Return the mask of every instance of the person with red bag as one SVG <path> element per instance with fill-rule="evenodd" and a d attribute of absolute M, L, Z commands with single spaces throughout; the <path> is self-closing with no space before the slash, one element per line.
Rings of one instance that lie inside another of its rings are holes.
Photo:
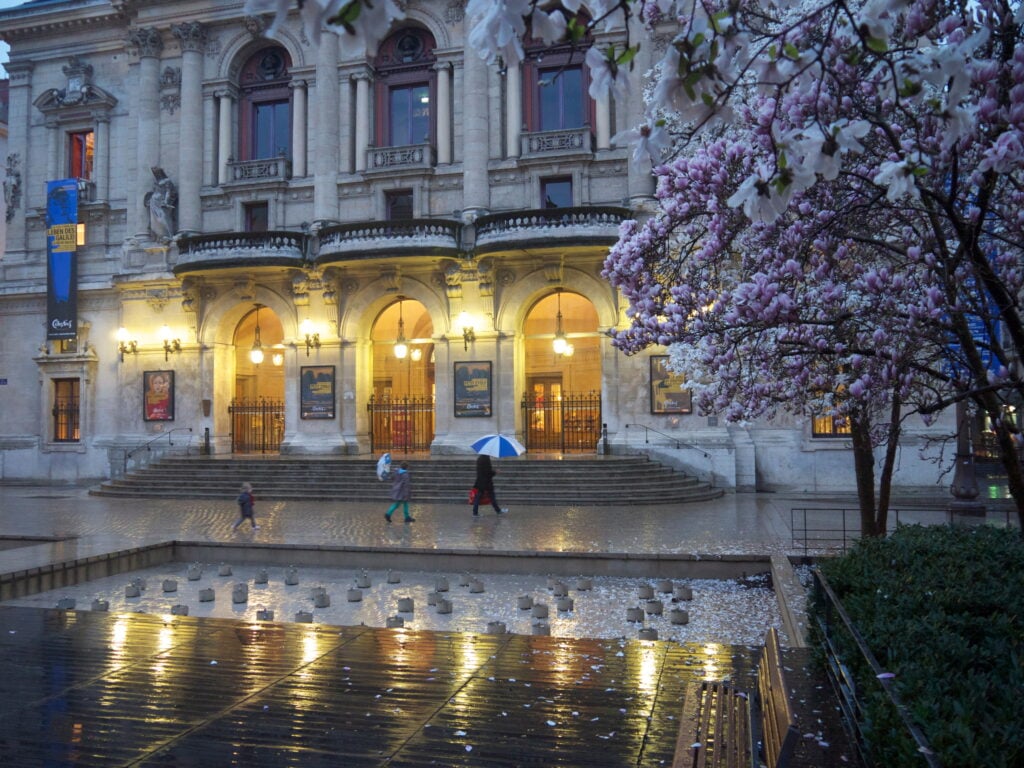
<path fill-rule="evenodd" d="M 473 487 L 473 516 L 479 516 L 479 503 L 491 503 L 497 515 L 508 513 L 509 509 L 500 507 L 496 499 L 496 494 L 494 488 L 494 476 L 498 473 L 493 467 L 489 456 L 485 454 L 478 455 L 476 467 L 476 480 Z"/>

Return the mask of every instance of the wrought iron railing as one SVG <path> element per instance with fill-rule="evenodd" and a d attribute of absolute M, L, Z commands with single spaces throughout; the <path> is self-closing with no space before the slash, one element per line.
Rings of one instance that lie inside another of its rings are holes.
<path fill-rule="evenodd" d="M 229 409 L 232 425 L 231 439 L 233 453 L 277 453 L 284 438 L 285 424 L 284 401 L 259 398 L 257 400 L 237 399 L 232 401 Z"/>
<path fill-rule="evenodd" d="M 367 407 L 370 423 L 370 438 L 371 452 L 388 451 L 404 453 L 429 452 L 435 433 L 435 407 L 433 397 L 398 398 L 378 400 L 371 397 Z"/>
<path fill-rule="evenodd" d="M 598 443 L 602 436 L 602 409 L 600 393 L 566 393 L 561 398 L 550 400 L 540 400 L 525 396 L 522 403 L 524 431 L 526 438 L 526 446 L 529 451 L 545 451 L 587 453 L 596 452 Z"/>

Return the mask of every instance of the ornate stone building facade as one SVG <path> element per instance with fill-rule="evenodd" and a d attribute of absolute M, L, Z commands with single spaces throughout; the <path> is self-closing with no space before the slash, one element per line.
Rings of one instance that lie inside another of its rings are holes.
<path fill-rule="evenodd" d="M 606 332 L 625 323 L 625 306 L 599 275 L 621 220 L 642 214 L 654 194 L 651 174 L 610 141 L 642 111 L 641 84 L 659 41 L 642 46 L 628 102 L 594 102 L 581 50 L 531 48 L 521 67 L 489 68 L 469 46 L 462 1 L 418 0 L 404 4 L 407 17 L 370 54 L 346 52 L 331 33 L 312 46 L 294 17 L 276 41 L 262 35 L 269 18 L 244 17 L 241 0 L 38 0 L 0 14 L 0 30 L 11 45 L 6 250 L 0 263 L 0 480 L 70 480 L 108 477 L 164 450 L 309 454 L 468 453 L 471 440 L 488 432 L 515 434 L 537 452 L 647 451 L 722 485 L 738 488 L 851 488 L 854 477 L 841 425 L 828 420 L 732 428 L 695 413 L 664 371 L 659 352 L 628 358 L 612 348 Z M 54 235 L 47 191 L 54 180 L 72 180 L 77 196 L 73 331 L 53 333 L 54 272 L 46 266 Z M 904 484 L 934 482 L 936 467 L 907 459 L 900 470 Z"/>

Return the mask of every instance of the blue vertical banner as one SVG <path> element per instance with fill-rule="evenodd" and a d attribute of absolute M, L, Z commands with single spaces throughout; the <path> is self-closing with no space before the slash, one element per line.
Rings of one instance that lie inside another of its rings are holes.
<path fill-rule="evenodd" d="M 76 253 L 78 214 L 78 186 L 76 178 L 47 181 L 47 248 L 48 252 L 47 287 L 47 340 L 72 339 L 77 336 L 77 264 Z"/>

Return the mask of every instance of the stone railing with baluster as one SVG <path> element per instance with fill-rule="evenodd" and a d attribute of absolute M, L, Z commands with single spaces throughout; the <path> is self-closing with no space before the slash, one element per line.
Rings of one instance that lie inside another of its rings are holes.
<path fill-rule="evenodd" d="M 388 254 L 407 253 L 445 255 L 457 255 L 460 245 L 461 223 L 453 220 L 433 219 L 411 219 L 345 224 L 326 227 L 321 230 L 318 263 L 322 263 L 340 257 L 348 259 L 376 256 L 383 252 Z"/>
<path fill-rule="evenodd" d="M 409 145 L 388 147 L 372 147 L 366 150 L 366 174 L 390 172 L 397 170 L 423 170 L 431 168 L 435 165 L 435 148 L 428 144 Z"/>
<path fill-rule="evenodd" d="M 272 158 L 249 160 L 232 160 L 228 162 L 231 173 L 231 182 L 238 183 L 268 181 L 285 181 L 291 178 L 291 161 L 282 156 Z"/>
<path fill-rule="evenodd" d="M 583 126 L 578 128 L 531 132 L 524 132 L 521 136 L 521 158 L 526 159 L 568 155 L 592 154 L 594 150 L 594 136 L 589 126 Z"/>
<path fill-rule="evenodd" d="M 513 241 L 553 241 L 564 242 L 568 240 L 582 244 L 614 243 L 618 236 L 619 225 L 632 214 L 625 207 L 594 207 L 552 208 L 491 214 L 480 218 L 476 223 L 476 250 L 491 250 Z"/>
<path fill-rule="evenodd" d="M 178 242 L 178 268 L 186 265 L 192 268 L 204 266 L 212 267 L 230 263 L 236 266 L 242 264 L 300 264 L 305 260 L 308 249 L 309 236 L 301 232 L 271 231 L 272 232 L 226 233 L 183 237 Z"/>

